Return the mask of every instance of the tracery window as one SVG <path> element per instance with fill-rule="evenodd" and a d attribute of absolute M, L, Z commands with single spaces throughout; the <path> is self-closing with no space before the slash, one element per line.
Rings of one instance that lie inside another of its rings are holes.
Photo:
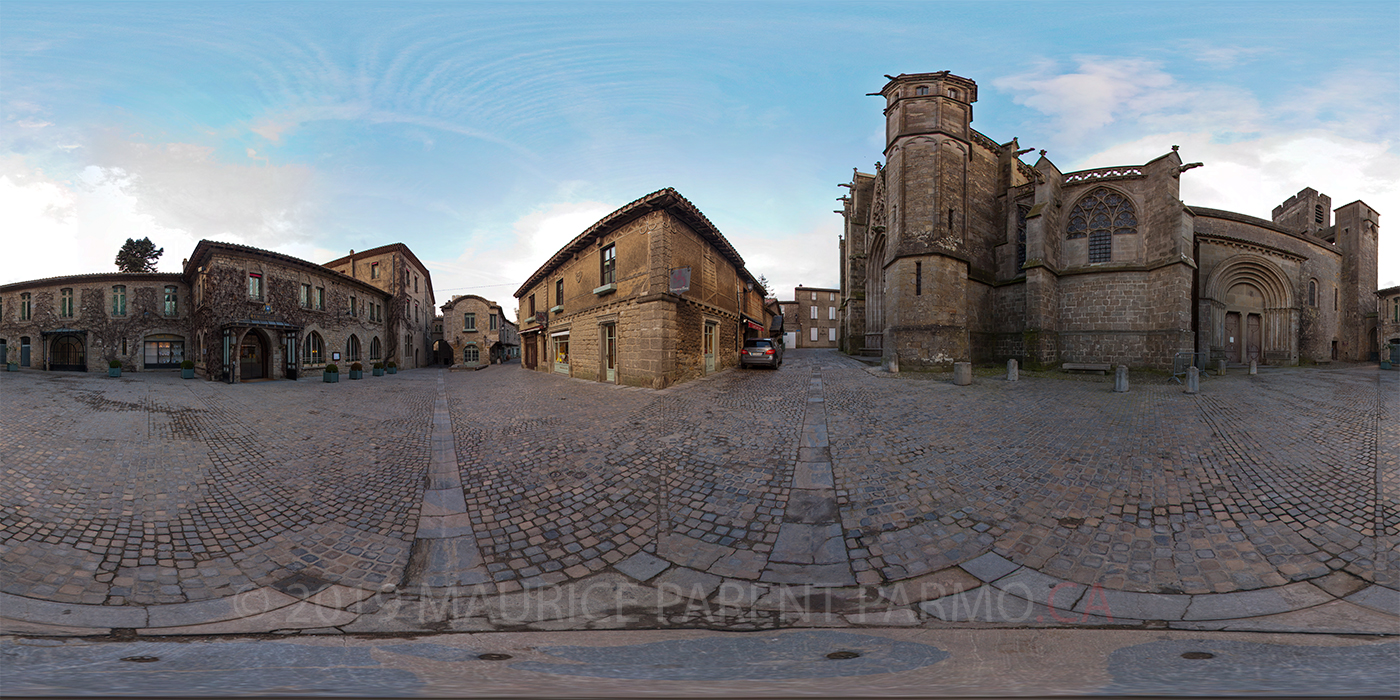
<path fill-rule="evenodd" d="M 1017 206 L 1017 227 L 1016 268 L 1019 272 L 1023 268 L 1026 262 L 1027 254 L 1027 216 L 1029 212 L 1029 207 L 1023 206 Z"/>
<path fill-rule="evenodd" d="M 1134 234 L 1138 223 L 1133 205 L 1129 199 L 1116 191 L 1101 186 L 1080 199 L 1071 212 L 1067 229 L 1067 238 L 1073 239 L 1089 237 L 1089 263 L 1111 262 L 1112 257 L 1112 235 L 1117 234 Z"/>

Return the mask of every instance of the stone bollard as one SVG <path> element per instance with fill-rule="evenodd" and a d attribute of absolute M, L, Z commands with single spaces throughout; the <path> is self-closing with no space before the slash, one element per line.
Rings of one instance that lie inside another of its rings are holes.
<path fill-rule="evenodd" d="M 1117 393 L 1126 393 L 1129 391 L 1128 372 L 1128 367 L 1125 365 L 1118 365 L 1116 369 L 1113 391 Z"/>
<path fill-rule="evenodd" d="M 953 383 L 960 386 L 966 386 L 972 384 L 972 368 L 970 362 L 954 362 Z"/>
<path fill-rule="evenodd" d="M 896 352 L 895 354 L 890 355 L 887 365 L 887 371 L 891 373 L 900 373 L 898 356 Z"/>
<path fill-rule="evenodd" d="M 1018 362 L 1016 359 L 1009 359 L 1007 363 L 1007 381 L 1018 381 L 1019 377 Z"/>
<path fill-rule="evenodd" d="M 1248 375 L 1257 375 L 1257 361 L 1251 359 L 1249 366 Z"/>
<path fill-rule="evenodd" d="M 1219 359 L 1217 365 L 1217 376 L 1224 376 L 1226 373 L 1227 362 L 1223 359 Z"/>
<path fill-rule="evenodd" d="M 1197 394 L 1199 391 L 1199 369 L 1193 366 L 1187 368 L 1186 380 L 1186 384 L 1184 393 L 1189 394 Z"/>

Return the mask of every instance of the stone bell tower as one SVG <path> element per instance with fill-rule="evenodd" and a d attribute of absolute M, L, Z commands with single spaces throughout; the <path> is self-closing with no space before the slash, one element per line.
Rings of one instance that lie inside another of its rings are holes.
<path fill-rule="evenodd" d="M 972 104 L 977 98 L 976 82 L 945 72 L 893 76 L 879 94 L 886 98 L 885 240 L 873 248 L 882 251 L 884 328 L 883 355 L 907 368 L 949 366 L 952 362 L 970 360 L 967 308 L 969 222 L 973 184 Z"/>

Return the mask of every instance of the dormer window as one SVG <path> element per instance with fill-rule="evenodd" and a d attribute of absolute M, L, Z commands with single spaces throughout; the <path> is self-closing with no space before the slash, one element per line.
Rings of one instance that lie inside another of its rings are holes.
<path fill-rule="evenodd" d="M 920 86 L 915 88 L 915 94 L 918 96 L 924 96 L 928 95 L 929 91 L 928 87 L 924 86 Z"/>

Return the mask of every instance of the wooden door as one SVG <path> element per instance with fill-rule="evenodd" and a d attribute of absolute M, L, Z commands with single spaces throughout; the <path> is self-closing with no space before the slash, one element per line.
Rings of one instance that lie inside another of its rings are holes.
<path fill-rule="evenodd" d="M 1225 354 L 1227 361 L 1240 362 L 1240 349 L 1242 345 L 1240 335 L 1240 313 L 1232 312 L 1226 314 L 1225 325 Z"/>
<path fill-rule="evenodd" d="M 607 324 L 602 327 L 603 336 L 602 340 L 604 348 L 603 358 L 604 366 L 604 381 L 611 383 L 616 383 L 616 367 L 617 361 L 616 338 L 616 326 L 612 324 Z"/>
<path fill-rule="evenodd" d="M 1249 314 L 1247 318 L 1247 328 L 1245 338 L 1246 345 L 1245 348 L 1247 359 L 1251 361 L 1262 363 L 1261 334 L 1261 316 L 1257 314 Z"/>
<path fill-rule="evenodd" d="M 267 352 L 260 335 L 255 332 L 250 332 L 244 337 L 240 346 L 239 358 L 240 364 L 240 379 L 244 381 L 254 379 L 259 379 L 265 377 L 264 364 Z"/>
<path fill-rule="evenodd" d="M 533 336 L 524 342 L 524 364 L 527 369 L 535 369 L 537 365 L 537 336 Z"/>
<path fill-rule="evenodd" d="M 715 371 L 716 336 L 717 324 L 712 322 L 706 322 L 704 325 L 703 348 L 705 373 L 711 373 Z"/>

